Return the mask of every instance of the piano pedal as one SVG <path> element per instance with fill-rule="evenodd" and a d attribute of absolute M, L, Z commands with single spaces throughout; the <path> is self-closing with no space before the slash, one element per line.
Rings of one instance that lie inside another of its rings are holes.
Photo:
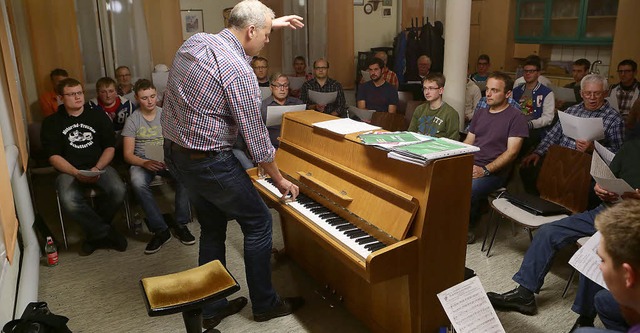
<path fill-rule="evenodd" d="M 327 301 L 329 307 L 331 308 L 335 308 L 337 304 L 342 304 L 344 300 L 344 296 L 338 295 L 336 290 L 335 289 L 331 289 L 331 288 L 328 284 L 323 287 L 325 288 L 317 289 L 316 288 L 315 293 L 319 295 L 323 300 Z"/>

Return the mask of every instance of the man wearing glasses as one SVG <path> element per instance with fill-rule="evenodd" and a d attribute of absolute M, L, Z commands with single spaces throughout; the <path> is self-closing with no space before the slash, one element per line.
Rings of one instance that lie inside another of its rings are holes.
<path fill-rule="evenodd" d="M 589 74 L 582 79 L 581 86 L 581 95 L 584 101 L 569 108 L 564 112 L 578 117 L 589 118 L 602 118 L 605 138 L 598 142 L 604 146 L 612 152 L 617 152 L 623 143 L 623 128 L 624 124 L 621 116 L 605 99 L 608 86 L 606 78 L 596 74 Z M 593 141 L 577 140 L 564 135 L 560 122 L 557 122 L 550 130 L 534 151 L 523 159 L 521 164 L 520 173 L 525 190 L 530 193 L 537 194 L 536 182 L 542 163 L 543 158 L 550 146 L 554 144 L 584 152 L 591 153 L 595 147 Z"/>
<path fill-rule="evenodd" d="M 474 82 L 486 82 L 490 73 L 489 71 L 490 67 L 490 57 L 486 54 L 481 54 L 478 58 L 476 66 L 476 72 L 470 75 L 469 78 Z"/>
<path fill-rule="evenodd" d="M 261 87 L 269 87 L 268 72 L 268 60 L 265 58 L 259 56 L 255 56 L 251 61 L 251 65 L 258 80 L 258 85 Z"/>
<path fill-rule="evenodd" d="M 423 92 L 426 102 L 415 109 L 408 131 L 415 132 L 434 137 L 445 137 L 454 140 L 459 140 L 459 116 L 456 110 L 447 103 L 443 101 L 442 97 L 446 80 L 444 75 L 440 73 L 429 73 L 423 81 Z"/>
<path fill-rule="evenodd" d="M 625 120 L 628 116 L 631 107 L 640 95 L 640 83 L 636 80 L 637 68 L 637 63 L 630 59 L 625 59 L 619 63 L 617 72 L 621 81 L 612 87 L 609 95 L 611 99 L 611 103 L 618 107 L 618 110 Z"/>
<path fill-rule="evenodd" d="M 60 173 L 56 180 L 56 189 L 64 212 L 81 226 L 87 238 L 81 248 L 81 255 L 89 255 L 99 248 L 111 248 L 125 252 L 128 240 L 111 226 L 114 214 L 124 201 L 125 187 L 117 172 L 109 165 L 114 157 L 115 135 L 111 121 L 104 111 L 93 109 L 85 102 L 83 88 L 80 82 L 69 77 L 58 84 L 57 91 L 63 103 L 58 112 L 44 119 L 41 131 L 42 144 L 50 163 Z M 87 201 L 85 194 L 89 188 L 98 188 L 98 197 L 95 210 Z"/>
<path fill-rule="evenodd" d="M 314 79 L 307 81 L 302 85 L 300 99 L 307 104 L 308 109 L 310 109 L 340 117 L 345 117 L 347 108 L 343 89 L 341 84 L 328 76 L 329 68 L 329 62 L 322 58 L 321 58 L 313 62 Z M 336 92 L 338 93 L 334 102 L 326 104 L 319 104 L 309 98 L 309 91 L 313 91 L 325 93 Z"/>
<path fill-rule="evenodd" d="M 268 106 L 277 106 L 300 105 L 305 103 L 302 100 L 289 96 L 289 81 L 286 75 L 278 72 L 273 74 L 270 78 L 270 87 L 272 94 L 263 101 L 261 107 L 261 114 L 264 122 L 266 123 Z M 267 126 L 271 142 L 275 148 L 279 148 L 279 142 L 278 137 L 280 133 L 281 125 Z"/>

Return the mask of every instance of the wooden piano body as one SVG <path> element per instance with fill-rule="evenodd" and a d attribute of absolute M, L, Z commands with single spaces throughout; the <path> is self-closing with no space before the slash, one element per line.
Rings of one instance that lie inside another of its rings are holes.
<path fill-rule="evenodd" d="M 471 187 L 472 154 L 437 160 L 424 167 L 387 158 L 385 151 L 360 144 L 354 133 L 345 137 L 311 126 L 317 122 L 336 118 L 313 111 L 286 113 L 282 125 L 280 148 L 275 157 L 282 173 L 345 208 L 340 214 L 354 214 L 371 224 L 372 233 L 379 232 L 390 236 L 387 246 L 374 252 L 365 259 L 360 258 L 288 206 L 279 202 L 277 198 L 258 184 L 256 186 L 268 205 L 278 210 L 281 217 L 286 253 L 322 285 L 328 285 L 343 301 L 345 306 L 374 332 L 436 332 L 439 327 L 448 325 L 448 320 L 435 294 L 463 281 Z M 256 178 L 256 169 L 248 171 Z"/>

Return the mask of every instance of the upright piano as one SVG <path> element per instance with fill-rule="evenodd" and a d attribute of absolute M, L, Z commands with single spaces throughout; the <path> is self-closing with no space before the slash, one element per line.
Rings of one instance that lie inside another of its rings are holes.
<path fill-rule="evenodd" d="M 336 293 L 348 310 L 375 332 L 436 332 L 439 327 L 448 325 L 448 320 L 435 294 L 463 281 L 471 191 L 472 155 L 464 155 L 436 160 L 424 167 L 388 158 L 385 151 L 358 143 L 357 134 L 343 136 L 312 126 L 317 122 L 336 118 L 314 111 L 285 113 L 281 131 L 280 145 L 275 159 L 283 175 L 300 186 L 301 194 L 296 202 L 282 203 L 277 190 L 268 179 L 259 179 L 256 169 L 249 170 L 257 188 L 269 206 L 274 208 L 280 213 L 286 254 L 323 285 Z"/>

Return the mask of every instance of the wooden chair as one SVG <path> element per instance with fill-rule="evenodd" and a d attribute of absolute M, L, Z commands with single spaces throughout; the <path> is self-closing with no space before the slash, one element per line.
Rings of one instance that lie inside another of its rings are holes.
<path fill-rule="evenodd" d="M 396 131 L 403 130 L 405 121 L 403 115 L 396 113 L 380 112 L 376 112 L 372 114 L 371 124 L 374 125 L 379 126 L 386 130 L 391 131 Z"/>
<path fill-rule="evenodd" d="M 407 104 L 404 115 L 404 130 L 408 129 L 412 119 L 414 113 L 416 108 L 423 103 L 425 102 L 423 101 L 412 100 L 407 102 Z"/>
<path fill-rule="evenodd" d="M 404 115 L 406 111 L 407 105 L 408 102 L 413 100 L 413 96 L 411 92 L 405 91 L 398 91 L 398 94 L 399 102 L 397 106 L 397 113 L 402 114 Z"/>
<path fill-rule="evenodd" d="M 536 184 L 541 198 L 555 203 L 562 206 L 574 214 L 586 210 L 588 203 L 588 197 L 591 185 L 590 167 L 591 161 L 591 155 L 572 149 L 554 145 L 549 148 L 545 158 Z M 504 198 L 497 198 L 491 202 L 492 211 L 488 222 L 482 249 L 484 251 L 492 220 L 496 212 L 503 218 L 507 218 L 513 222 L 522 225 L 529 235 L 530 240 L 532 240 L 532 231 L 548 223 L 558 220 L 568 216 L 564 214 L 551 216 L 538 216 L 521 209 Z M 497 220 L 491 241 L 487 250 L 487 258 L 492 247 L 501 221 Z"/>
<path fill-rule="evenodd" d="M 240 287 L 235 279 L 222 264 L 218 259 L 201 266 L 184 271 L 161 276 L 142 278 L 140 282 L 149 317 L 162 316 L 181 312 L 183 317 L 187 333 L 202 333 L 202 307 L 206 304 L 220 300 L 238 291 Z"/>

